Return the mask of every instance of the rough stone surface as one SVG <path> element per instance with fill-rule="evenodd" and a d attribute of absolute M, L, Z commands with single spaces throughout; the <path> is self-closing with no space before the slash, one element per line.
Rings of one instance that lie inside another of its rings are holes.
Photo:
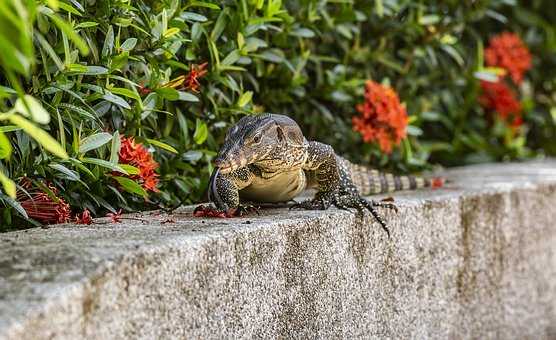
<path fill-rule="evenodd" d="M 147 224 L 132 219 L 120 224 L 99 224 L 91 226 L 60 226 L 48 229 L 36 229 L 0 235 L 0 339 L 206 338 L 391 338 L 556 339 L 556 160 L 521 164 L 485 165 L 451 169 L 446 176 L 453 181 L 442 190 L 394 194 L 400 212 L 381 211 L 391 228 L 391 240 L 367 215 L 363 220 L 353 213 L 332 209 L 326 212 L 271 209 L 262 211 L 260 216 L 225 220 L 192 218 L 190 206 L 170 216 L 153 213 L 134 216 L 147 220 Z"/>

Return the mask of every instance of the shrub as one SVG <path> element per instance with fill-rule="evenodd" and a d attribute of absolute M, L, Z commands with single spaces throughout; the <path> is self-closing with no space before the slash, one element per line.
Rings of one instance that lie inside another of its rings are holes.
<path fill-rule="evenodd" d="M 22 218 L 30 217 L 20 203 L 38 190 L 55 202 L 68 202 L 74 214 L 99 216 L 111 211 L 170 207 L 201 200 L 212 168 L 210 163 L 227 128 L 243 115 L 266 111 L 291 115 L 300 123 L 307 137 L 327 142 L 353 160 L 396 171 L 418 171 L 437 163 L 448 165 L 521 158 L 555 153 L 555 65 L 556 31 L 551 24 L 556 18 L 556 5 L 549 1 L 429 1 L 424 3 L 396 0 L 382 0 L 349 2 L 257 0 L 214 2 L 189 1 L 65 0 L 32 1 L 10 0 L 0 3 L 0 84 L 0 121 L 0 155 L 3 159 L 0 178 L 8 193 L 1 195 L 3 226 L 22 225 Z M 492 114 L 493 107 L 481 106 L 481 81 L 497 82 L 505 69 L 485 63 L 485 46 L 493 35 L 506 31 L 518 34 L 532 52 L 533 66 L 521 84 L 508 85 L 521 108 L 519 125 Z M 351 124 L 358 104 L 362 103 L 367 80 L 393 88 L 408 112 L 407 137 L 390 153 L 384 153 L 376 143 L 365 143 Z M 122 146 L 131 146 L 131 137 L 146 162 L 134 162 L 122 156 Z"/>

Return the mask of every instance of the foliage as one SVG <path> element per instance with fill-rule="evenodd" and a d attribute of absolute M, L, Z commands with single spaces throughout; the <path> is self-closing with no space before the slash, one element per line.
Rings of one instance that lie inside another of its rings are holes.
<path fill-rule="evenodd" d="M 307 137 L 329 143 L 355 161 L 398 171 L 418 171 L 436 163 L 447 165 L 522 158 L 556 153 L 555 57 L 556 41 L 556 4 L 546 0 L 411 1 L 403 0 L 343 1 L 301 0 L 182 1 L 174 0 L 9 0 L 0 2 L 0 112 L 0 158 L 0 182 L 4 183 L 5 193 L 15 197 L 14 183 L 18 183 L 18 195 L 32 194 L 21 184 L 25 178 L 56 201 L 68 202 L 75 214 L 86 209 L 95 217 L 119 211 L 174 206 L 201 200 L 212 168 L 210 163 L 226 130 L 243 115 L 266 111 L 291 115 L 301 124 Z M 480 105 L 481 81 L 497 79 L 499 69 L 485 66 L 484 47 L 491 36 L 504 31 L 517 33 L 533 54 L 533 67 L 516 90 L 521 96 L 524 123 L 516 128 Z M 357 105 L 363 101 L 366 80 L 388 85 L 397 92 L 409 115 L 408 135 L 391 154 L 383 153 L 376 144 L 365 144 L 351 124 Z M 119 161 L 122 141 L 129 137 L 145 146 L 158 163 L 158 194 L 146 191 L 137 166 Z M 21 225 L 26 213 L 19 202 L 2 193 L 2 225 Z"/>

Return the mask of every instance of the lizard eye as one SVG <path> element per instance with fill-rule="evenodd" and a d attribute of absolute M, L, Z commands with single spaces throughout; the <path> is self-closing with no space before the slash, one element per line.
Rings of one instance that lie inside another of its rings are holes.
<path fill-rule="evenodd" d="M 259 143 L 261 139 L 260 135 L 257 135 L 253 137 L 253 142 L 255 143 Z"/>

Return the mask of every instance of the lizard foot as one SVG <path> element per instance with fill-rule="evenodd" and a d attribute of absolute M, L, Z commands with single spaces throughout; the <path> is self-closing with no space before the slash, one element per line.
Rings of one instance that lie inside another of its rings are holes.
<path fill-rule="evenodd" d="M 208 206 L 201 205 L 196 207 L 192 214 L 196 217 L 207 217 L 228 218 L 239 217 L 244 216 L 250 213 L 254 212 L 258 214 L 258 208 L 251 206 L 239 206 L 235 208 L 231 208 L 227 210 L 221 210 Z"/>
<path fill-rule="evenodd" d="M 294 204 L 289 207 L 290 210 L 294 209 L 315 210 L 325 210 L 329 208 L 336 200 L 334 199 L 334 195 L 325 193 L 318 192 L 313 199 L 300 202 Z"/>
<path fill-rule="evenodd" d="M 355 208 L 360 214 L 365 210 L 369 211 L 387 234 L 390 238 L 390 232 L 385 222 L 375 209 L 377 207 L 382 207 L 394 210 L 394 211 L 398 212 L 397 206 L 391 202 L 375 201 L 369 201 L 363 197 L 356 195 L 343 195 L 333 204 L 337 207 L 342 209 L 351 208 Z"/>
<path fill-rule="evenodd" d="M 251 213 L 255 213 L 259 216 L 259 207 L 257 207 L 253 205 L 239 205 L 238 207 L 229 209 L 228 211 L 234 216 L 232 217 L 240 217 L 251 214 Z"/>
<path fill-rule="evenodd" d="M 393 210 L 394 211 L 397 213 L 399 211 L 397 206 L 393 203 L 388 201 L 371 201 L 371 204 L 375 207 L 381 207 Z"/>

